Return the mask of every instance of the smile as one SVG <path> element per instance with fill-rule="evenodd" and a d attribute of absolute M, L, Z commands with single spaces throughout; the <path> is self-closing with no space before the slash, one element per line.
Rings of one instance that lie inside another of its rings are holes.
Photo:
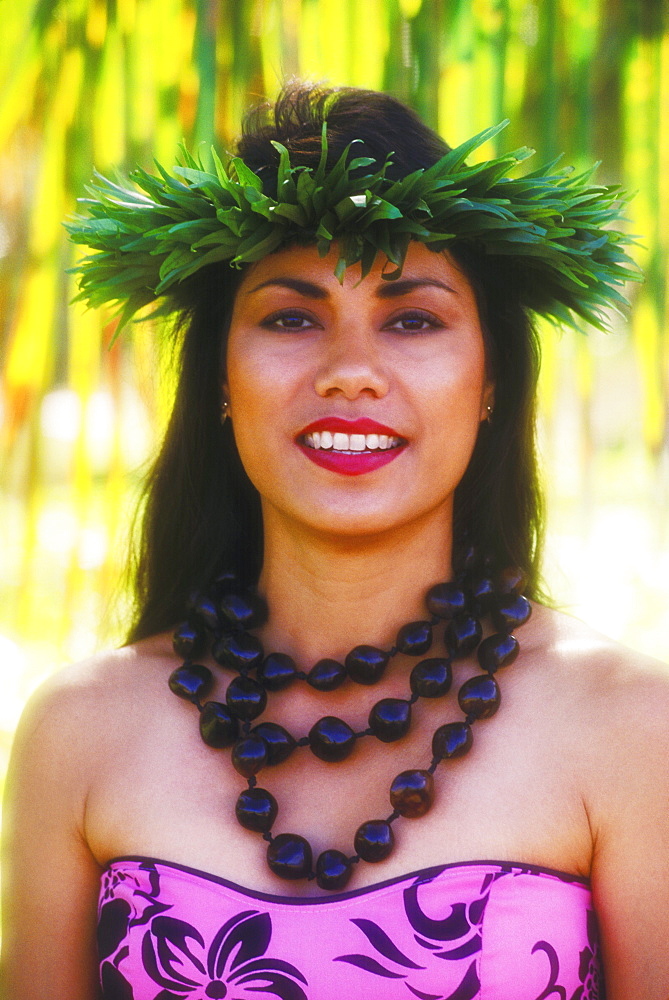
<path fill-rule="evenodd" d="M 332 433 L 326 430 L 305 435 L 302 440 L 305 446 L 317 450 L 331 450 L 337 452 L 360 453 L 367 451 L 372 452 L 380 450 L 385 451 L 399 446 L 402 442 L 401 438 L 384 434 L 349 434 L 341 432 Z"/>
<path fill-rule="evenodd" d="M 304 428 L 295 440 L 303 454 L 315 464 L 330 471 L 349 476 L 356 476 L 371 472 L 391 462 L 403 452 L 409 443 L 391 428 L 365 417 L 351 422 L 338 417 L 320 419 Z"/>

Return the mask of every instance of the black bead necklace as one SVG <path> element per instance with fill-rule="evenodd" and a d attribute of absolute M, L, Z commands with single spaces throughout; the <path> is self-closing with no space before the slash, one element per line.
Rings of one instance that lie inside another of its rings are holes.
<path fill-rule="evenodd" d="M 169 685 L 174 694 L 193 703 L 200 711 L 200 733 L 205 744 L 216 749 L 232 747 L 232 764 L 249 786 L 238 797 L 234 813 L 241 826 L 261 834 L 268 843 L 266 862 L 275 875 L 288 880 L 315 879 L 322 889 L 339 890 L 346 885 L 358 861 L 382 862 L 394 847 L 393 823 L 400 817 L 417 818 L 429 811 L 434 797 L 434 773 L 441 761 L 462 757 L 473 746 L 472 723 L 495 715 L 502 697 L 494 673 L 516 659 L 520 646 L 512 631 L 530 618 L 531 606 L 521 593 L 526 579 L 522 571 L 511 567 L 495 575 L 485 561 L 481 570 L 474 549 L 468 549 L 456 580 L 431 587 L 425 599 L 430 619 L 411 622 L 400 629 L 394 645 L 388 650 L 358 644 L 342 662 L 322 658 L 305 674 L 288 654 L 276 652 L 265 655 L 260 641 L 248 630 L 261 626 L 267 617 L 267 605 L 254 590 L 242 591 L 232 574 L 219 574 L 207 594 L 198 594 L 189 602 L 189 618 L 173 634 L 173 649 L 185 661 L 169 677 Z M 318 856 L 314 870 L 311 846 L 304 837 L 293 833 L 271 834 L 279 809 L 273 794 L 257 785 L 257 773 L 285 761 L 296 749 L 308 746 L 317 757 L 330 763 L 347 759 L 360 738 L 371 736 L 386 744 L 400 739 L 410 730 L 412 706 L 421 698 L 440 698 L 450 691 L 453 660 L 469 656 L 475 649 L 483 673 L 465 680 L 457 695 L 465 720 L 440 725 L 432 736 L 432 759 L 428 768 L 401 771 L 390 786 L 391 815 L 362 823 L 353 837 L 355 854 L 349 856 L 338 850 L 326 850 Z M 370 711 L 367 729 L 357 733 L 343 720 L 331 715 L 318 719 L 306 736 L 296 739 L 283 726 L 267 721 L 251 725 L 265 710 L 268 692 L 279 692 L 300 679 L 322 693 L 334 690 L 348 680 L 369 686 L 379 682 L 391 658 L 398 653 L 421 658 L 432 645 L 433 628 L 444 621 L 447 656 L 422 659 L 410 672 L 410 698 L 381 698 Z M 226 689 L 225 702 L 203 701 L 215 681 L 211 670 L 196 661 L 209 647 L 216 662 L 237 672 Z M 480 618 L 488 614 L 495 632 L 483 640 Z"/>

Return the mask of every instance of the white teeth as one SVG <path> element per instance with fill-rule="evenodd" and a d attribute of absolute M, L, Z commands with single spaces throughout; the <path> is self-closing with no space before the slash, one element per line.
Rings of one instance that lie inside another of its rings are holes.
<path fill-rule="evenodd" d="M 315 450 L 324 449 L 330 449 L 342 452 L 357 452 L 381 450 L 386 450 L 398 446 L 402 440 L 398 437 L 394 436 L 371 434 L 366 435 L 360 434 L 353 434 L 349 435 L 341 432 L 332 433 L 328 431 L 310 433 L 304 437 L 304 443 Z"/>

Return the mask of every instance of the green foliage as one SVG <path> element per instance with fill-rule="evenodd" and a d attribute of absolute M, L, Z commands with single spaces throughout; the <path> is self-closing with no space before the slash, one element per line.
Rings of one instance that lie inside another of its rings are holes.
<path fill-rule="evenodd" d="M 159 177 L 138 169 L 131 175 L 137 188 L 124 187 L 99 175 L 83 202 L 88 212 L 65 223 L 72 240 L 96 250 L 78 264 L 80 299 L 95 307 L 110 302 L 121 303 L 121 326 L 139 310 L 207 265 L 226 260 L 234 266 L 249 263 L 292 243 L 315 244 L 324 257 L 335 244 L 338 254 L 335 272 L 341 281 L 346 268 L 360 262 L 363 278 L 380 252 L 393 267 L 383 273 L 390 281 L 400 274 L 410 240 L 418 240 L 440 250 L 456 239 L 482 247 L 487 254 L 513 258 L 518 266 L 528 307 L 540 314 L 576 325 L 577 317 L 602 327 L 605 306 L 626 304 L 616 287 L 639 276 L 624 248 L 632 240 L 621 231 L 606 227 L 618 220 L 621 195 L 619 188 L 589 185 L 590 172 L 576 176 L 570 168 L 556 171 L 554 162 L 518 179 L 506 174 L 533 153 L 526 147 L 468 167 L 465 159 L 509 124 L 504 121 L 461 144 L 428 169 L 420 169 L 394 182 L 385 177 L 393 155 L 380 167 L 369 157 L 351 157 L 351 144 L 327 171 L 327 126 L 323 126 L 322 153 L 318 167 L 292 166 L 287 148 L 274 142 L 279 158 L 275 197 L 264 194 L 260 178 L 237 157 L 229 156 L 224 164 L 216 155 L 212 174 L 182 146 L 184 165 L 175 167 L 176 178 L 158 165 Z"/>

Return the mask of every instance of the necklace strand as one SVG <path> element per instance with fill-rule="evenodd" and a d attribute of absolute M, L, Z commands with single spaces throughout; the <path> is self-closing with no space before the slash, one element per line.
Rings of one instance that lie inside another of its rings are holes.
<path fill-rule="evenodd" d="M 430 618 L 403 625 L 390 649 L 358 644 L 342 662 L 322 658 L 305 674 L 291 657 L 278 651 L 265 655 L 259 639 L 248 630 L 261 626 L 267 617 L 267 604 L 252 590 L 240 591 L 238 581 L 228 572 L 218 575 L 208 593 L 196 595 L 189 603 L 189 617 L 173 634 L 173 649 L 185 662 L 171 673 L 168 686 L 178 696 L 193 703 L 199 709 L 201 738 L 214 749 L 232 747 L 232 764 L 248 784 L 236 801 L 235 814 L 240 826 L 261 834 L 267 845 L 267 863 L 275 875 L 288 880 L 315 879 L 322 890 L 344 889 L 358 861 L 380 862 L 394 849 L 393 823 L 400 817 L 417 818 L 428 813 L 434 798 L 434 774 L 440 762 L 464 756 L 473 746 L 472 723 L 495 715 L 502 697 L 494 673 L 516 659 L 520 646 L 512 631 L 530 618 L 531 606 L 521 593 L 526 581 L 522 571 L 512 567 L 495 576 L 486 562 L 479 572 L 475 550 L 468 549 L 456 580 L 431 587 L 425 599 Z M 362 822 L 355 834 L 353 856 L 331 848 L 319 854 L 314 868 L 310 842 L 296 833 L 271 834 L 279 809 L 273 794 L 256 783 L 260 770 L 281 764 L 296 750 L 308 746 L 317 757 L 332 764 L 348 758 L 359 739 L 371 736 L 386 744 L 401 739 L 410 730 L 413 705 L 421 698 L 434 699 L 447 695 L 452 683 L 452 661 L 469 656 L 475 649 L 482 672 L 465 681 L 456 695 L 465 720 L 440 725 L 432 736 L 430 765 L 425 769 L 408 769 L 397 775 L 390 785 L 391 813 L 385 818 Z M 391 658 L 400 653 L 419 658 L 431 648 L 435 625 L 446 623 L 444 638 L 448 656 L 422 659 L 411 669 L 409 698 L 382 698 L 371 708 L 367 729 L 357 732 L 339 717 L 326 715 L 312 725 L 308 734 L 297 739 L 278 723 L 264 721 L 251 725 L 265 710 L 268 692 L 283 691 L 296 681 L 304 681 L 320 692 L 333 691 L 348 680 L 364 685 L 379 683 Z M 216 663 L 237 672 L 226 689 L 225 703 L 204 700 L 214 684 L 213 671 L 197 661 L 209 648 Z M 495 632 L 484 639 L 480 618 L 488 614 Z"/>

